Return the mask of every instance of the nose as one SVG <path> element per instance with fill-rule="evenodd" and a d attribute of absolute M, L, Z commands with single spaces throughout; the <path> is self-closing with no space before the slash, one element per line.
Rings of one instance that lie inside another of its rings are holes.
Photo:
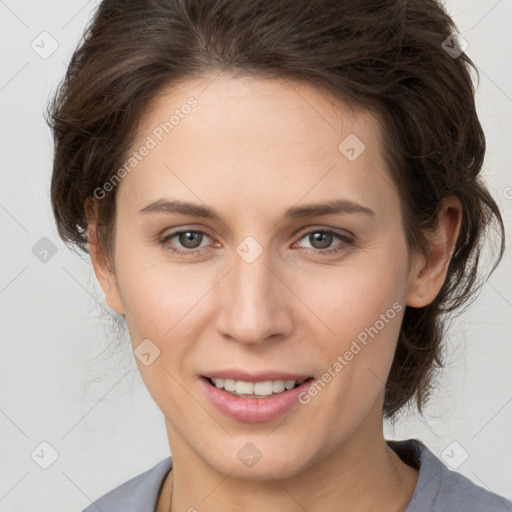
<path fill-rule="evenodd" d="M 290 293 L 279 274 L 279 270 L 271 265 L 270 257 L 267 251 L 263 251 L 254 261 L 246 260 L 235 252 L 233 268 L 222 282 L 219 291 L 220 310 L 217 317 L 217 329 L 227 339 L 248 345 L 257 345 L 269 339 L 276 341 L 290 335 L 293 329 L 293 321 L 290 309 L 292 303 Z"/>

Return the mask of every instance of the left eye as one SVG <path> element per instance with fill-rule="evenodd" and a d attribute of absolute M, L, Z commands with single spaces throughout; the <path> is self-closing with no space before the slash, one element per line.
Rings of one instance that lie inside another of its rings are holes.
<path fill-rule="evenodd" d="M 318 229 L 304 234 L 300 240 L 306 239 L 310 244 L 309 248 L 316 249 L 316 252 L 324 253 L 329 252 L 336 252 L 342 249 L 336 248 L 333 249 L 331 245 L 335 239 L 339 239 L 342 243 L 349 244 L 353 241 L 347 236 L 328 230 L 322 230 Z"/>
<path fill-rule="evenodd" d="M 174 232 L 167 235 L 161 239 L 160 244 L 167 249 L 175 253 L 185 255 L 189 255 L 193 254 L 203 247 L 202 242 L 207 238 L 211 238 L 205 232 L 194 230 L 183 230 Z M 339 248 L 331 248 L 333 241 L 336 239 L 345 244 L 351 244 L 352 240 L 347 236 L 335 232 L 330 230 L 322 230 L 318 229 L 305 233 L 299 240 L 305 239 L 309 241 L 310 246 L 304 248 L 313 249 L 318 253 L 326 253 L 337 252 L 343 250 Z M 175 238 L 176 242 L 172 242 Z"/>

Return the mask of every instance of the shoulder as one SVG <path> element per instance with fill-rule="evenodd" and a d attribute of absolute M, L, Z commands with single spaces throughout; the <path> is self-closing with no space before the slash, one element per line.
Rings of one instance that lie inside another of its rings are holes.
<path fill-rule="evenodd" d="M 426 447 L 421 441 L 414 439 L 403 441 L 388 441 L 389 446 L 407 463 L 419 466 L 419 478 L 412 498 L 405 512 L 421 512 L 425 511 L 442 512 L 454 512 L 458 511 L 471 512 L 512 512 L 512 503 L 505 498 L 489 491 L 477 485 L 461 474 L 451 470 Z"/>
<path fill-rule="evenodd" d="M 100 510 L 103 512 L 154 512 L 157 502 L 161 486 L 166 476 L 172 467 L 172 457 L 167 457 L 150 469 L 130 479 L 96 500 L 82 512 L 96 512 Z"/>

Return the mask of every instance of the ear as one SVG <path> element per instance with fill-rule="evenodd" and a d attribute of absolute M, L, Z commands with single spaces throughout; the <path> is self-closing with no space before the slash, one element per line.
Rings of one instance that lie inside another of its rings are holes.
<path fill-rule="evenodd" d="M 88 224 L 87 231 L 88 248 L 95 274 L 102 289 L 105 295 L 105 299 L 109 307 L 118 314 L 124 315 L 124 313 L 116 275 L 113 266 L 108 257 L 101 249 L 98 239 L 97 217 L 98 207 L 97 200 L 92 198 L 87 200 L 85 207 L 87 220 Z"/>
<path fill-rule="evenodd" d="M 409 277 L 409 286 L 406 305 L 417 308 L 424 307 L 432 302 L 438 294 L 445 281 L 448 268 L 456 243 L 460 229 L 462 214 L 462 208 L 459 198 L 455 196 L 449 196 L 443 200 L 442 207 L 438 216 L 436 231 L 429 238 L 429 257 L 415 256 Z"/>

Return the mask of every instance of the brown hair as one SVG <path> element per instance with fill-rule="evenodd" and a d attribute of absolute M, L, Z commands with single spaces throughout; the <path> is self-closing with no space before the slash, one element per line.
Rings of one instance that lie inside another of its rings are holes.
<path fill-rule="evenodd" d="M 466 54 L 449 53 L 457 27 L 437 0 L 154 0 L 103 0 L 72 57 L 66 74 L 47 110 L 55 144 L 51 198 L 59 233 L 63 240 L 87 252 L 85 203 L 124 163 L 140 122 L 152 99 L 165 87 L 187 79 L 227 70 L 235 74 L 305 81 L 380 114 L 384 139 L 383 149 L 393 179 L 402 199 L 403 224 L 409 249 L 427 254 L 428 232 L 434 229 L 442 198 L 455 194 L 463 205 L 462 226 L 443 287 L 434 301 L 424 308 L 406 308 L 385 394 L 384 417 L 390 418 L 415 397 L 420 413 L 430 394 L 434 369 L 443 365 L 441 347 L 449 312 L 461 311 L 483 282 L 478 279 L 479 255 L 485 232 L 491 225 L 497 226 L 501 243 L 492 272 L 504 252 L 504 228 L 499 209 L 479 177 L 485 151 L 485 139 L 476 111 L 471 70 L 478 72 Z M 110 252 L 115 223 L 115 191 L 96 203 L 99 238 L 103 250 Z"/>

